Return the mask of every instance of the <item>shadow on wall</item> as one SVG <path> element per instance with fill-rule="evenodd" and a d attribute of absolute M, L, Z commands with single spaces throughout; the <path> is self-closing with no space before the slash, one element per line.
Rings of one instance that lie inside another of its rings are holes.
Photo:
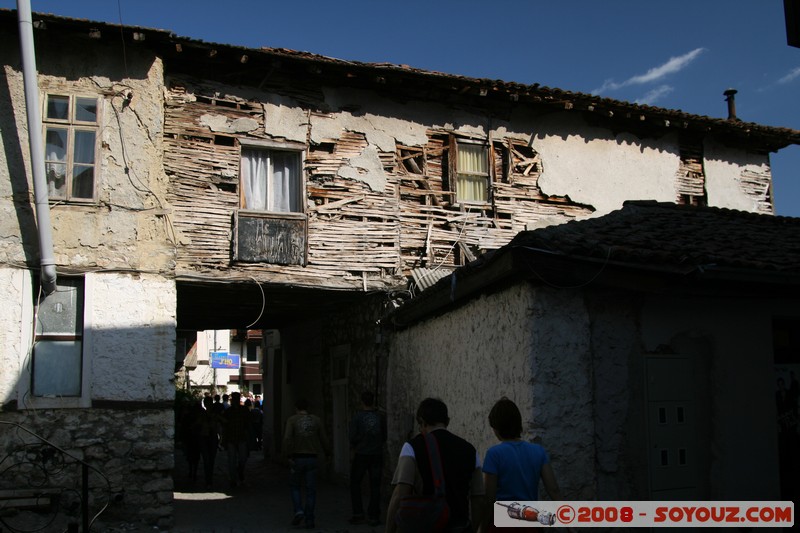
<path fill-rule="evenodd" d="M 7 167 L 5 171 L 10 179 L 12 201 L 20 228 L 35 228 L 36 224 L 32 204 L 33 192 L 29 187 L 22 149 L 23 143 L 28 147 L 28 139 L 19 139 L 17 123 L 27 124 L 27 118 L 23 110 L 22 116 L 16 116 L 11 96 L 10 84 L 6 70 L 4 68 L 0 73 L 0 128 L 4 154 Z M 39 259 L 37 235 L 35 231 L 20 231 L 22 248 L 25 256 L 25 261 L 30 264 L 37 263 Z"/>
<path fill-rule="evenodd" d="M 2 389 L 10 391 L 13 396 L 4 398 L 0 418 L 0 531 L 65 531 L 70 523 L 82 524 L 87 514 L 89 520 L 139 522 L 161 527 L 171 525 L 172 507 L 164 503 L 164 495 L 172 492 L 175 442 L 174 386 L 174 351 L 157 353 L 166 327 L 136 327 L 93 331 L 80 329 L 79 340 L 92 336 L 92 346 L 59 352 L 54 344 L 75 346 L 75 341 L 39 341 L 30 366 L 15 365 L 3 374 Z M 84 360 L 90 358 L 93 379 L 88 408 L 82 408 L 79 396 L 86 386 Z M 23 395 L 24 407 L 16 398 L 29 387 L 29 370 L 39 381 L 32 383 L 37 395 Z M 142 352 L 147 345 L 153 348 L 149 353 Z M 101 380 L 96 376 L 109 376 L 109 380 Z"/>

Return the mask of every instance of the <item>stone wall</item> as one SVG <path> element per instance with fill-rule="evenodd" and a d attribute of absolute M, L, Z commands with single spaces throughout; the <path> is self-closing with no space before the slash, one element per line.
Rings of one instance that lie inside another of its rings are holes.
<path fill-rule="evenodd" d="M 108 507 L 100 516 L 95 530 L 101 531 L 103 522 L 138 522 L 162 528 L 172 526 L 172 510 L 173 490 L 172 471 L 174 463 L 173 412 L 171 405 L 142 409 L 109 409 L 49 410 L 0 412 L 0 421 L 16 424 L 25 429 L 3 424 L 0 433 L 0 454 L 8 459 L 4 463 L 3 488 L 26 488 L 32 486 L 34 476 L 38 480 L 46 470 L 48 476 L 44 487 L 56 486 L 65 490 L 62 500 L 72 502 L 81 489 L 81 468 L 72 458 L 80 459 L 90 465 L 90 513 L 93 517 L 107 503 Z M 65 451 L 72 457 L 64 460 L 64 466 L 55 463 L 41 468 L 17 480 L 14 476 L 25 472 L 24 467 L 14 460 L 14 452 L 27 444 L 30 458 L 31 446 L 41 441 L 27 431 L 32 432 Z M 57 520 L 68 520 L 69 514 L 60 514 Z"/>

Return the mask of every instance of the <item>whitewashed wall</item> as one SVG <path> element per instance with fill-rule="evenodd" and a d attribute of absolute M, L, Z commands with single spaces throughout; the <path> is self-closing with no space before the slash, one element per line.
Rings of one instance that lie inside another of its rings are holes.
<path fill-rule="evenodd" d="M 590 318 L 581 291 L 563 290 L 539 286 L 534 291 L 528 327 L 532 332 L 532 389 L 533 397 L 531 409 L 527 412 L 534 431 L 550 454 L 554 470 L 565 498 L 583 500 L 595 499 L 595 453 L 593 410 L 593 395 Z"/>
<path fill-rule="evenodd" d="M 33 306 L 30 300 L 30 288 L 26 293 L 25 286 L 25 281 L 29 276 L 28 272 L 20 269 L 0 268 L 0 287 L 4 288 L 4 303 L 0 307 L 0 344 L 3 348 L 0 352 L 0 405 L 17 401 L 17 382 L 20 375 L 21 355 L 28 349 L 24 346 L 22 331 L 20 326 L 23 322 L 23 318 L 26 314 L 25 308 L 26 297 L 30 303 L 27 307 Z"/>
<path fill-rule="evenodd" d="M 403 442 L 418 429 L 414 418 L 419 402 L 427 397 L 438 397 L 448 405 L 451 421 L 449 429 L 474 444 L 483 458 L 488 447 L 498 443 L 488 423 L 488 414 L 494 403 L 504 395 L 514 400 L 523 412 L 531 412 L 533 402 L 531 357 L 532 341 L 528 309 L 533 305 L 532 296 L 526 285 L 519 285 L 505 292 L 482 297 L 446 315 L 428 320 L 392 336 L 388 359 L 387 398 L 391 408 L 388 413 L 390 460 L 395 461 Z M 530 423 L 525 429 L 532 430 Z M 530 432 L 525 437 L 534 437 Z"/>
<path fill-rule="evenodd" d="M 176 312 L 177 295 L 174 282 L 159 276 L 97 273 L 87 275 L 87 285 L 91 284 L 91 302 L 87 301 L 92 313 L 92 337 L 91 352 L 85 355 L 91 359 L 92 377 L 92 398 L 119 401 L 172 401 L 176 390 L 168 378 L 174 371 Z"/>

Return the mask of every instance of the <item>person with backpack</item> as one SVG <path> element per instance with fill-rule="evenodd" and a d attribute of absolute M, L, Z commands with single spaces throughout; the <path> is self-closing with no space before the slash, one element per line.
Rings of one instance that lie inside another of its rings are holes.
<path fill-rule="evenodd" d="M 438 398 L 427 398 L 419 404 L 416 417 L 421 432 L 403 445 L 392 481 L 394 488 L 387 514 L 386 533 L 416 531 L 458 533 L 472 532 L 481 522 L 484 503 L 484 489 L 480 457 L 472 444 L 448 431 L 449 418 L 446 404 Z M 441 499 L 440 495 L 444 497 L 444 502 L 436 502 Z M 431 512 L 439 516 L 430 517 Z"/>
<path fill-rule="evenodd" d="M 387 428 L 385 415 L 375 407 L 374 394 L 369 391 L 364 391 L 361 395 L 361 405 L 351 421 L 349 429 L 349 437 L 352 456 L 350 485 L 352 509 L 353 513 L 350 523 L 357 524 L 365 522 L 362 498 L 362 480 L 368 472 L 369 488 L 370 492 L 367 517 L 370 526 L 377 526 L 380 522 L 380 491 L 383 469 L 383 460 L 384 446 L 387 439 Z"/>
<path fill-rule="evenodd" d="M 310 414 L 308 410 L 309 404 L 305 398 L 299 398 L 295 404 L 295 414 L 287 420 L 284 436 L 283 450 L 287 457 L 290 467 L 290 473 L 289 482 L 294 515 L 291 522 L 291 526 L 297 526 L 304 521 L 307 529 L 315 529 L 315 513 L 317 474 L 320 464 L 320 457 L 329 456 L 331 451 L 331 447 L 321 419 L 316 415 Z M 302 497 L 303 489 L 305 489 L 305 504 Z"/>

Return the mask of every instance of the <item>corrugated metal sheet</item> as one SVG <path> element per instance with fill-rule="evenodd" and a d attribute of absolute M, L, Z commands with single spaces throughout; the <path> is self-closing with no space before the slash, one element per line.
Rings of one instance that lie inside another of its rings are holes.
<path fill-rule="evenodd" d="M 452 269 L 442 268 L 431 269 L 425 268 L 416 268 L 411 271 L 412 276 L 415 284 L 420 290 L 424 290 L 428 288 L 444 277 L 452 273 Z"/>

